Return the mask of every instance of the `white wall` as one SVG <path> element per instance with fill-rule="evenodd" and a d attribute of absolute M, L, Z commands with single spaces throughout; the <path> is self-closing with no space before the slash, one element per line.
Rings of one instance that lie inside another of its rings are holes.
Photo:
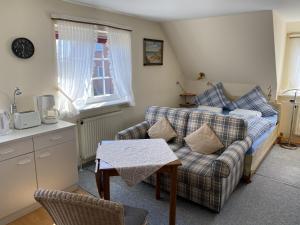
<path fill-rule="evenodd" d="M 19 86 L 23 90 L 23 95 L 17 99 L 17 104 L 20 110 L 27 110 L 33 108 L 32 96 L 50 93 L 55 94 L 57 77 L 55 59 L 55 42 L 53 28 L 53 23 L 50 18 L 50 13 L 55 13 L 88 18 L 114 23 L 131 27 L 133 29 L 132 36 L 133 86 L 136 102 L 136 107 L 123 107 L 124 126 L 134 123 L 142 119 L 146 106 L 153 105 L 177 106 L 179 99 L 178 95 L 180 91 L 176 84 L 177 79 L 183 82 L 182 74 L 175 56 L 163 31 L 158 23 L 151 22 L 137 18 L 112 13 L 83 6 L 75 5 L 58 0 L 8 0 L 0 2 L 0 25 L 1 29 L 0 40 L 0 51 L 1 55 L 0 66 L 0 88 L 1 92 L 11 95 L 15 86 Z M 163 39 L 165 41 L 164 50 L 164 66 L 152 66 L 144 67 L 142 51 L 143 45 L 143 38 Z M 33 57 L 27 60 L 18 59 L 12 53 L 10 48 L 13 38 L 24 36 L 32 40 L 35 46 L 36 51 Z M 8 99 L 5 94 L 0 94 L 0 109 L 7 108 L 9 104 Z"/>
<path fill-rule="evenodd" d="M 166 22 L 162 24 L 170 40 L 181 65 L 184 75 L 188 78 L 187 87 L 190 91 L 201 92 L 206 88 L 205 83 L 209 80 L 213 82 L 222 81 L 230 94 L 236 96 L 242 95 L 256 85 L 260 85 L 266 93 L 268 85 L 272 86 L 274 97 L 276 90 L 276 74 L 273 27 L 273 19 L 271 11 L 256 12 L 208 18 Z M 196 81 L 197 75 L 200 71 L 206 73 L 206 81 Z"/>

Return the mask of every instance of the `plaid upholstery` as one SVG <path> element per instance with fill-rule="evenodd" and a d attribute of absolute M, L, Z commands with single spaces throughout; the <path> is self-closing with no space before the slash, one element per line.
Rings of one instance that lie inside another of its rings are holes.
<path fill-rule="evenodd" d="M 226 97 L 224 93 L 223 83 L 218 83 L 211 88 L 207 90 L 202 94 L 198 96 L 197 95 L 194 99 L 195 104 L 199 105 L 203 105 L 222 108 L 229 104 L 230 104 L 230 102 Z"/>
<path fill-rule="evenodd" d="M 240 180 L 243 172 L 244 160 L 243 156 L 251 144 L 251 140 L 248 136 L 245 140 L 234 142 L 221 156 L 213 155 L 208 155 L 212 158 L 203 158 L 208 156 L 193 152 L 186 147 L 179 149 L 175 153 L 179 158 L 183 165 L 178 168 L 178 174 L 177 195 L 204 206 L 214 211 L 219 212 L 226 201 Z M 170 191 L 170 177 L 162 173 L 161 178 L 161 190 Z M 152 175 L 144 181 L 153 185 L 156 185 L 156 176 Z M 200 174 L 187 174 L 193 171 Z M 210 165 L 210 169 L 208 169 L 207 165 Z M 221 168 L 223 165 L 226 169 Z M 226 176 L 224 176 L 226 171 Z"/>
<path fill-rule="evenodd" d="M 249 136 L 252 140 L 253 142 L 259 137 L 267 131 L 272 127 L 274 126 L 274 123 L 266 118 L 254 116 L 248 117 L 239 116 L 235 115 L 234 117 L 237 117 L 242 118 L 247 121 L 248 127 L 248 131 L 247 136 Z"/>
<path fill-rule="evenodd" d="M 252 142 L 251 138 L 247 136 L 244 140 L 235 142 L 228 147 L 213 163 L 213 176 L 218 177 L 226 178 L 230 175 L 231 171 L 234 167 L 240 160 L 244 160 L 245 154 L 252 144 Z"/>
<path fill-rule="evenodd" d="M 148 108 L 146 112 L 145 119 L 150 125 L 151 126 L 156 122 L 163 117 L 167 118 L 173 128 L 177 134 L 177 136 L 174 140 L 174 143 L 179 144 L 183 144 L 183 138 L 185 137 L 186 133 L 186 127 L 189 114 L 189 110 L 173 108 L 163 107 L 153 106 Z"/>
<path fill-rule="evenodd" d="M 257 86 L 252 90 L 237 100 L 227 105 L 226 108 L 230 108 L 228 109 L 233 110 L 237 108 L 252 110 L 260 111 L 264 117 L 270 116 L 278 114 L 278 112 L 269 104 L 264 96 L 262 91 L 260 87 Z"/>
<path fill-rule="evenodd" d="M 213 162 L 218 156 L 216 155 L 207 155 L 194 152 L 188 147 L 183 147 L 176 151 L 175 153 L 182 163 L 182 166 L 178 168 L 178 181 L 186 184 L 192 186 L 194 186 L 202 190 L 211 190 L 211 184 L 212 168 L 211 166 Z"/>
<path fill-rule="evenodd" d="M 238 183 L 243 173 L 244 161 L 244 157 L 246 152 L 252 144 L 252 137 L 246 136 L 247 124 L 243 119 L 191 110 L 181 109 L 175 109 L 163 107 L 150 107 L 146 113 L 146 121 L 118 133 L 117 138 L 122 139 L 126 139 L 147 138 L 147 129 L 160 118 L 164 116 L 168 119 L 178 135 L 174 142 L 168 143 L 170 147 L 181 161 L 183 165 L 178 168 L 178 188 L 177 195 L 202 205 L 218 213 Z M 194 131 L 205 123 L 207 123 L 215 132 L 226 147 L 221 155 L 205 155 L 192 151 L 186 146 L 183 147 L 183 137 Z M 168 175 L 162 173 L 161 178 L 161 190 L 170 191 L 170 179 Z M 144 181 L 155 186 L 156 182 L 156 176 L 152 175 Z"/>
<path fill-rule="evenodd" d="M 147 131 L 149 128 L 150 127 L 148 122 L 146 121 L 143 122 L 136 125 L 126 129 L 122 131 L 117 133 L 116 138 L 116 139 L 120 140 L 129 139 L 143 139 L 147 138 Z"/>
<path fill-rule="evenodd" d="M 203 112 L 197 111 L 192 111 L 190 114 L 187 127 L 187 135 L 195 131 L 201 127 L 205 122 L 212 128 L 223 144 L 226 148 L 233 142 L 237 140 L 241 140 L 245 138 L 247 130 L 247 123 L 243 119 L 237 118 L 221 115 Z M 223 150 L 219 152 L 221 153 L 223 151 Z"/>

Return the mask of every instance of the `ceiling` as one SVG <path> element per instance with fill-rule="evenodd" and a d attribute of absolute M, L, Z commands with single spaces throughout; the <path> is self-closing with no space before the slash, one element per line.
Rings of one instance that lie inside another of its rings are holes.
<path fill-rule="evenodd" d="M 164 21 L 197 18 L 226 15 L 230 14 L 264 10 L 276 10 L 288 21 L 300 21 L 300 0 L 149 0 L 75 0 L 64 0 L 69 2 L 81 4 L 112 11 L 116 12 L 145 18 L 157 21 Z"/>

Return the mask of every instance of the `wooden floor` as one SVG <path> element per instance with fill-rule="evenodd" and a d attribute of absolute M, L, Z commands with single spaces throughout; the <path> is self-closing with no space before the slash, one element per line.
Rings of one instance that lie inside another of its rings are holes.
<path fill-rule="evenodd" d="M 44 208 L 40 208 L 36 210 L 14 221 L 6 225 L 54 225 L 54 222 Z M 89 195 L 90 194 L 81 189 L 79 189 L 74 193 L 87 194 Z"/>

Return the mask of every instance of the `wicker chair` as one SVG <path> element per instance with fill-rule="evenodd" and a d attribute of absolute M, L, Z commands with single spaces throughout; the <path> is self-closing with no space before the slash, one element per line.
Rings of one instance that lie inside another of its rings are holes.
<path fill-rule="evenodd" d="M 122 205 L 117 203 L 96 198 L 90 196 L 60 191 L 40 190 L 35 191 L 34 197 L 48 212 L 50 214 L 56 225 L 146 225 L 148 212 L 146 210 Z"/>

